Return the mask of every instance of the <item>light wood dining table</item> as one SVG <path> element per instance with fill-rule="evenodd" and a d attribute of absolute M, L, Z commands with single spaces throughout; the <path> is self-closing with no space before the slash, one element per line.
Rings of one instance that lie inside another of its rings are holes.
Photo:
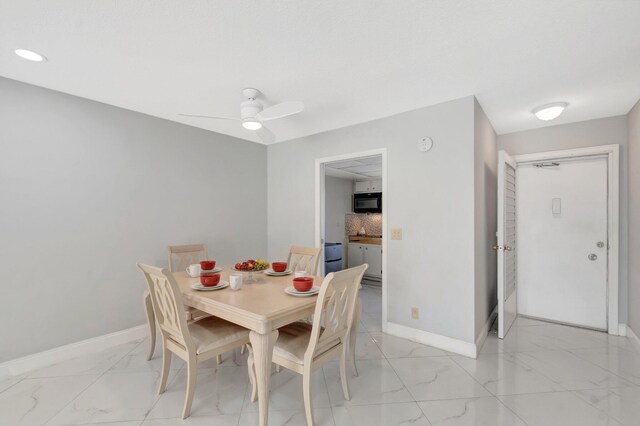
<path fill-rule="evenodd" d="M 176 272 L 174 276 L 180 288 L 185 304 L 244 327 L 250 330 L 250 339 L 254 354 L 259 406 L 259 426 L 266 426 L 268 422 L 268 413 L 269 393 L 273 348 L 278 336 L 278 328 L 296 321 L 309 318 L 314 312 L 317 296 L 297 297 L 286 294 L 283 290 L 292 285 L 293 274 L 279 277 L 269 276 L 263 273 L 254 273 L 253 275 L 257 282 L 246 284 L 247 276 L 243 277 L 245 282 L 241 290 L 235 291 L 229 287 L 214 291 L 198 291 L 191 288 L 192 284 L 199 283 L 199 278 L 192 278 L 185 272 Z M 228 282 L 230 273 L 237 273 L 229 266 L 224 266 L 220 279 Z M 323 277 L 315 277 L 314 285 L 318 286 L 322 283 Z"/>

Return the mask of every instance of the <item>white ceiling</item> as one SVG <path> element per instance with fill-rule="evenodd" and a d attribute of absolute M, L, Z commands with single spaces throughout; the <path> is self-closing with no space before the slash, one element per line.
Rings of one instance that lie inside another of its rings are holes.
<path fill-rule="evenodd" d="M 255 136 L 236 123 L 175 116 L 179 112 L 197 112 L 236 116 L 243 87 L 256 87 L 264 92 L 266 105 L 287 100 L 305 101 L 305 112 L 270 124 L 279 141 L 286 140 L 372 120 L 465 96 L 475 94 L 499 134 L 548 125 L 625 114 L 640 97 L 640 1 L 634 0 L 402 0 L 302 0 L 294 1 L 206 0 L 102 1 L 72 0 L 60 1 L 6 0 L 0 1 L 0 75 L 144 113 L 255 141 Z M 537 120 L 529 112 L 537 105 L 559 100 L 571 103 L 562 117 L 548 124 Z M 16 48 L 32 49 L 50 58 L 43 65 L 24 61 L 11 53 Z"/>
<path fill-rule="evenodd" d="M 338 161 L 325 164 L 325 173 L 330 176 L 356 180 L 364 180 L 382 177 L 382 158 L 381 154 L 376 156 Z"/>

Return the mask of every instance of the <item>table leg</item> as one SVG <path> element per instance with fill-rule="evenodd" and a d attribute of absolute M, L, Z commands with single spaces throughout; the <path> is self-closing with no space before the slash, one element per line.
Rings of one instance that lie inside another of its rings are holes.
<path fill-rule="evenodd" d="M 273 353 L 273 349 L 278 336 L 278 330 L 265 334 L 261 334 L 251 330 L 249 337 L 253 350 L 254 357 L 257 387 L 258 394 L 259 416 L 259 426 L 267 426 L 268 418 L 269 393 L 272 359 Z"/>

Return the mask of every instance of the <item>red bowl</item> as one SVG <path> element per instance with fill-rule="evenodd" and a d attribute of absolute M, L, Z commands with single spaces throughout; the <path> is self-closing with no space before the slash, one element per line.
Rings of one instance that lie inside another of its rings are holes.
<path fill-rule="evenodd" d="M 200 281 L 203 286 L 207 287 L 216 286 L 220 282 L 221 276 L 220 274 L 204 274 L 200 276 Z"/>
<path fill-rule="evenodd" d="M 313 286 L 314 278 L 312 277 L 297 277 L 293 279 L 293 285 L 296 291 L 303 292 L 310 291 Z"/>
<path fill-rule="evenodd" d="M 274 262 L 273 261 L 272 266 L 273 271 L 278 272 L 284 272 L 286 269 L 288 265 L 287 266 L 287 262 Z"/>
<path fill-rule="evenodd" d="M 201 268 L 203 271 L 212 270 L 215 268 L 216 262 L 217 261 L 211 260 L 200 261 Z"/>

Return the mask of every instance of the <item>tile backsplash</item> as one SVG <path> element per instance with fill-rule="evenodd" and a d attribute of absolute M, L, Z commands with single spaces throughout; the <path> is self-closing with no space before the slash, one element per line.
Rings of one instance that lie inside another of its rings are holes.
<path fill-rule="evenodd" d="M 369 214 L 347 213 L 345 216 L 345 235 L 356 235 L 360 228 L 364 227 L 367 235 L 382 235 L 382 215 L 378 213 Z"/>

